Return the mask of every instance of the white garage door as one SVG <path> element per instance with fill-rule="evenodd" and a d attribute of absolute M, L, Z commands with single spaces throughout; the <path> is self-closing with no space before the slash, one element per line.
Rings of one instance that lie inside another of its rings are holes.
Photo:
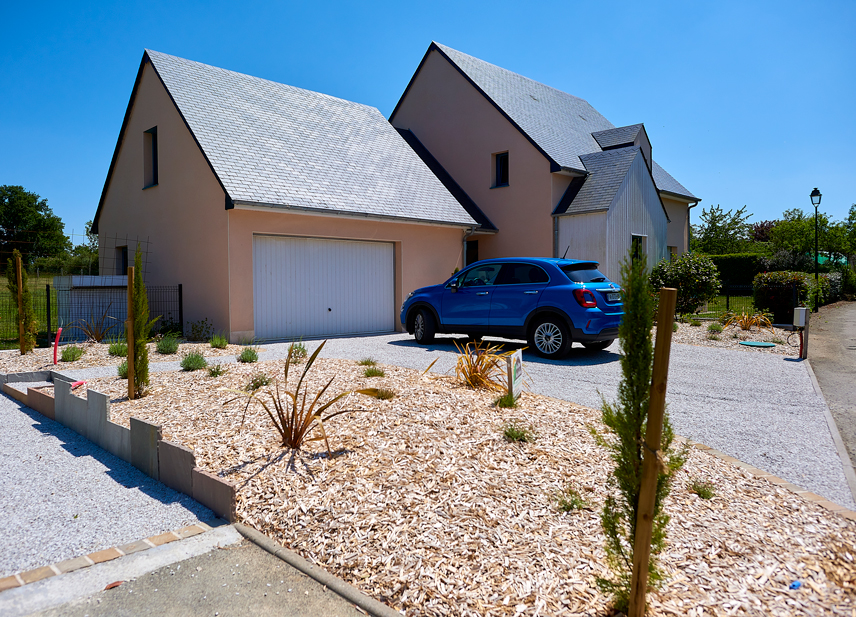
<path fill-rule="evenodd" d="M 253 242 L 254 314 L 256 339 L 263 340 L 394 331 L 394 252 L 392 243 L 352 241 L 255 235 Z"/>

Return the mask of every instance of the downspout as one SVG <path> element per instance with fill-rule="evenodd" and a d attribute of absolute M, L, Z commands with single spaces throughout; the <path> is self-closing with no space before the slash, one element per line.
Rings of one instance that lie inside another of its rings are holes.
<path fill-rule="evenodd" d="M 687 252 L 691 251 L 690 250 L 691 231 L 690 218 L 690 210 L 698 204 L 700 200 L 688 205 L 687 214 Z"/>
<path fill-rule="evenodd" d="M 474 235 L 475 227 L 471 227 L 468 232 L 465 228 L 464 230 L 464 234 L 462 242 L 462 269 L 468 265 L 470 265 L 466 263 L 466 243 L 468 238 Z"/>

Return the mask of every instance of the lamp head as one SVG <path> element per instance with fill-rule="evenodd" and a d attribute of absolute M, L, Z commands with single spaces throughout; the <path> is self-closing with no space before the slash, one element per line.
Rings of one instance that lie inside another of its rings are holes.
<path fill-rule="evenodd" d="M 821 201 L 822 195 L 819 190 L 815 187 L 810 195 L 811 201 L 814 207 L 816 208 L 820 205 Z"/>

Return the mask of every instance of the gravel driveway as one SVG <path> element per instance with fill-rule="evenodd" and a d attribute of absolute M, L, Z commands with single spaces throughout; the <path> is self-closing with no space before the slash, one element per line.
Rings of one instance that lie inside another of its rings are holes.
<path fill-rule="evenodd" d="M 795 359 L 743 350 L 731 350 L 690 345 L 673 344 L 667 396 L 668 411 L 677 433 L 717 449 L 852 509 L 856 506 L 843 474 L 843 468 L 834 446 L 824 414 L 825 401 L 814 390 L 806 367 Z M 576 345 L 570 356 L 560 361 L 545 360 L 525 351 L 524 362 L 531 391 L 592 407 L 599 407 L 601 394 L 610 399 L 615 397 L 620 376 L 618 342 L 604 352 L 589 352 Z M 329 339 L 322 356 L 359 360 L 369 356 L 380 362 L 422 370 L 439 357 L 431 371 L 453 374 L 456 355 L 452 337 L 438 337 L 431 346 L 418 346 L 408 334 Z M 266 359 L 284 355 L 287 344 L 264 345 Z M 316 340 L 305 343 L 310 353 L 318 345 Z"/>
<path fill-rule="evenodd" d="M 98 447 L 76 433 L 5 396 L 0 394 L 0 532 L 0 577 L 123 544 L 213 518 L 213 513 L 190 498 L 175 492 Z"/>

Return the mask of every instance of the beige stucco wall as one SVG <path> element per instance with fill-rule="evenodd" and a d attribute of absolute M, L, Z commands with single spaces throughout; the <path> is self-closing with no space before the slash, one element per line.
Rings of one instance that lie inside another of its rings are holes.
<path fill-rule="evenodd" d="M 498 234 L 478 236 L 480 258 L 520 255 L 551 257 L 553 253 L 553 227 L 551 215 L 554 189 L 548 160 L 481 94 L 437 51 L 431 51 L 392 121 L 395 127 L 410 129 L 499 229 Z M 509 152 L 509 186 L 491 189 L 493 175 L 492 154 Z"/>
<path fill-rule="evenodd" d="M 398 321 L 398 310 L 409 293 L 419 287 L 440 283 L 450 276 L 456 267 L 462 267 L 463 230 L 458 228 L 358 219 L 316 216 L 258 209 L 235 209 L 228 212 L 229 228 L 231 322 L 230 329 L 234 340 L 253 337 L 253 276 L 252 257 L 253 235 L 257 233 L 312 237 L 395 242 L 395 303 L 396 327 L 400 328 Z"/>
<path fill-rule="evenodd" d="M 687 242 L 688 234 L 688 218 L 687 213 L 689 204 L 671 199 L 661 195 L 662 200 L 668 214 L 670 221 L 667 226 L 667 246 L 678 246 L 678 255 L 682 254 L 688 250 Z"/>
<path fill-rule="evenodd" d="M 227 237 L 227 223 L 224 193 L 152 67 L 148 63 L 144 69 L 98 222 L 101 274 L 114 274 L 114 246 L 125 244 L 124 237 L 128 237 L 129 259 L 132 263 L 136 239 L 149 240 L 145 282 L 150 285 L 183 285 L 184 322 L 206 318 L 218 329 L 225 330 L 228 324 Z M 143 133 L 157 125 L 159 184 L 143 190 Z M 122 236 L 123 240 L 115 241 L 113 236 Z"/>

